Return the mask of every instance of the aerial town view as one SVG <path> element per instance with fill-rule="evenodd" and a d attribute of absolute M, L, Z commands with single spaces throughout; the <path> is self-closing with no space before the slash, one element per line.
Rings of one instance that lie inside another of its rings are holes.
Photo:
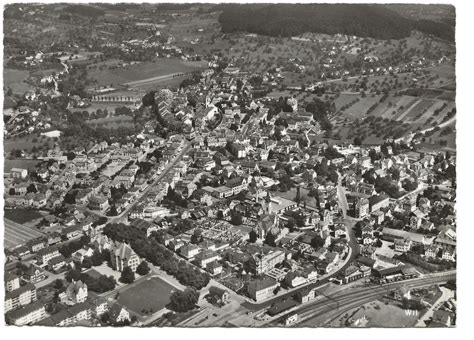
<path fill-rule="evenodd" d="M 3 7 L 4 245 L 5 324 L 14 326 L 257 327 L 400 327 L 454 327 L 456 323 L 456 84 L 455 7 L 451 5 L 393 4 L 68 3 L 13 3 Z"/>

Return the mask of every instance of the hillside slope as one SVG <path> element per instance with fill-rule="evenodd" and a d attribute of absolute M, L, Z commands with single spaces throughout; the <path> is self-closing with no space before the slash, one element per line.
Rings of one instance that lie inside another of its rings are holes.
<path fill-rule="evenodd" d="M 417 30 L 444 39 L 454 41 L 454 26 L 447 22 L 428 20 L 419 20 L 406 17 L 382 5 L 353 4 L 224 4 L 217 6 L 222 12 L 219 17 L 219 21 L 222 26 L 222 32 L 226 33 L 239 32 L 246 32 L 272 36 L 293 36 L 308 32 L 333 34 L 337 33 L 382 39 L 401 39 L 409 36 L 412 30 Z"/>

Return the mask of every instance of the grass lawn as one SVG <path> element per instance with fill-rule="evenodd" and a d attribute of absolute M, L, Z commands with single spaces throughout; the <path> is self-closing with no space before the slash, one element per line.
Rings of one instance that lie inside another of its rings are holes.
<path fill-rule="evenodd" d="M 389 303 L 387 305 L 379 300 L 365 305 L 358 310 L 353 317 L 353 319 L 361 318 L 364 314 L 368 320 L 366 327 L 413 327 L 417 320 L 417 316 L 413 315 L 407 316 L 404 309 Z"/>
<path fill-rule="evenodd" d="M 29 209 L 17 208 L 15 209 L 5 209 L 4 212 L 4 218 L 11 220 L 20 224 L 44 217 L 38 211 Z"/>
<path fill-rule="evenodd" d="M 141 315 L 146 315 L 145 310 L 150 311 L 150 314 L 154 313 L 162 309 L 169 303 L 171 293 L 176 289 L 158 277 L 153 277 L 147 279 L 128 289 L 120 293 L 118 300 L 118 302 L 124 305 L 132 311 Z"/>

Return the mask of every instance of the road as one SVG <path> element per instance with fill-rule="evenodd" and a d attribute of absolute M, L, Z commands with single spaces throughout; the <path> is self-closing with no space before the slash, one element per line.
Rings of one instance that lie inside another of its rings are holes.
<path fill-rule="evenodd" d="M 348 244 L 350 251 L 342 266 L 331 274 L 315 283 L 307 284 L 289 292 L 278 296 L 272 299 L 267 300 L 260 303 L 254 303 L 247 301 L 241 305 L 252 312 L 258 311 L 270 306 L 277 301 L 281 301 L 296 294 L 298 292 L 308 287 L 313 288 L 320 287 L 328 283 L 331 278 L 336 277 L 352 263 L 359 254 L 359 246 L 357 243 L 353 228 L 356 222 L 357 221 L 347 216 L 348 205 L 344 189 L 341 184 L 341 177 L 339 174 L 338 193 L 338 197 L 343 217 L 342 222 L 346 225 Z"/>
<path fill-rule="evenodd" d="M 439 124 L 436 126 L 430 127 L 423 130 L 414 132 L 400 138 L 393 140 L 397 143 L 400 142 L 404 140 L 408 137 L 412 138 L 414 135 L 419 133 L 423 134 L 436 128 L 436 127 L 443 128 L 449 125 L 454 122 L 455 122 L 456 118 L 456 115 L 455 115 L 448 120 Z"/>
<path fill-rule="evenodd" d="M 83 211 L 87 211 L 88 213 L 93 214 L 100 217 L 104 217 L 108 218 L 108 223 L 118 223 L 122 222 L 126 218 L 128 214 L 140 201 L 144 197 L 149 193 L 151 189 L 159 183 L 163 178 L 174 166 L 189 150 L 191 146 L 190 143 L 186 142 L 179 154 L 171 161 L 169 162 L 157 178 L 140 193 L 135 202 L 127 206 L 119 215 L 110 217 L 111 216 L 107 216 L 83 206 L 73 205 L 77 208 Z"/>
<path fill-rule="evenodd" d="M 376 300 L 384 296 L 390 291 L 403 286 L 411 288 L 415 288 L 430 285 L 444 283 L 451 279 L 455 279 L 456 275 L 455 270 L 443 273 L 431 274 L 424 277 L 387 284 L 381 286 L 373 285 L 367 287 L 350 289 L 327 295 L 317 300 L 303 305 L 297 310 L 299 321 L 296 325 L 299 327 L 313 327 L 323 325 L 349 310 L 365 304 L 371 301 Z M 274 321 L 272 326 L 278 326 L 277 321 Z"/>
<path fill-rule="evenodd" d="M 337 192 L 338 198 L 343 214 L 343 218 L 346 219 L 347 217 L 347 210 L 349 210 L 346 194 L 345 189 L 341 184 L 342 180 L 342 177 L 340 173 L 338 173 L 338 177 Z"/>
<path fill-rule="evenodd" d="M 452 290 L 448 289 L 445 287 L 440 287 L 442 294 L 425 313 L 421 316 L 417 322 L 416 327 L 424 327 L 426 326 L 426 322 L 432 317 L 435 310 L 439 309 L 440 305 L 451 298 L 454 297 L 454 293 Z"/>
<path fill-rule="evenodd" d="M 108 221 L 111 223 L 116 223 L 120 221 L 127 216 L 130 211 L 135 207 L 137 203 L 139 203 L 141 199 L 147 195 L 153 187 L 157 185 L 174 166 L 187 152 L 191 146 L 188 142 L 183 147 L 180 153 L 170 162 L 168 164 L 158 177 L 142 192 L 140 194 L 136 201 L 132 204 L 131 204 L 126 208 L 117 216 L 113 217 Z"/>

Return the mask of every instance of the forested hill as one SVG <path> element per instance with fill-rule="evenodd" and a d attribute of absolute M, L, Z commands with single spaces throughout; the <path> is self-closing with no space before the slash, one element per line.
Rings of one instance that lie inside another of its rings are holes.
<path fill-rule="evenodd" d="M 337 33 L 382 39 L 398 39 L 408 37 L 413 29 L 454 42 L 454 26 L 446 22 L 427 20 L 419 20 L 405 17 L 398 13 L 381 5 L 357 4 L 224 4 L 216 6 L 222 11 L 219 17 L 223 33 L 242 32 L 254 33 L 271 36 L 293 36 L 308 32 L 333 34 Z"/>

